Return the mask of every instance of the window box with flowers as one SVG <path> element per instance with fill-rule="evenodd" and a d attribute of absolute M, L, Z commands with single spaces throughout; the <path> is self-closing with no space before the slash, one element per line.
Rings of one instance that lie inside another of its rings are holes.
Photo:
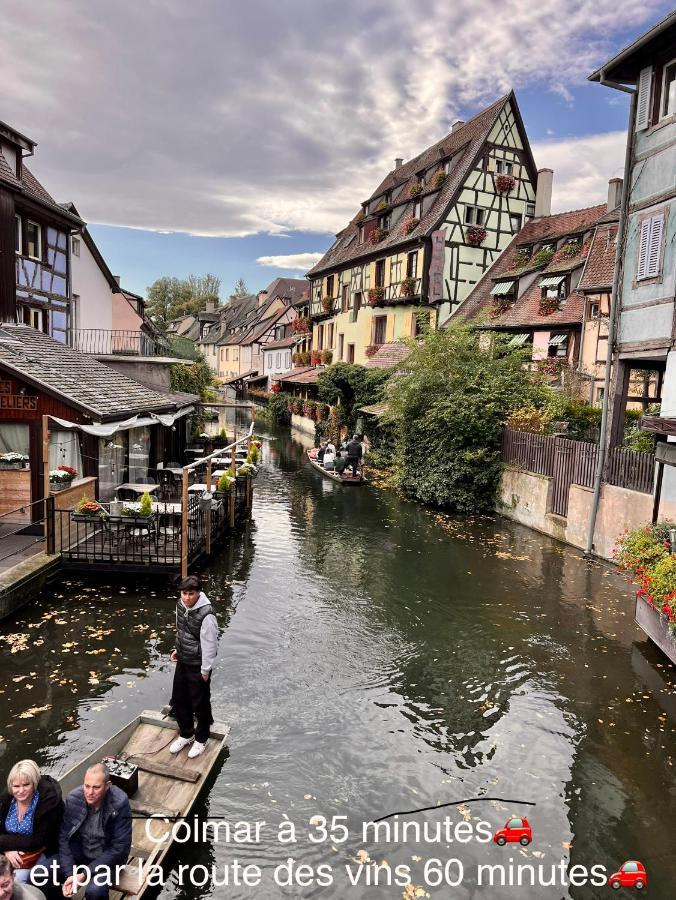
<path fill-rule="evenodd" d="M 447 178 L 447 174 L 443 170 L 439 170 L 434 174 L 432 181 L 433 186 L 436 190 L 440 190 L 443 186 Z"/>
<path fill-rule="evenodd" d="M 490 318 L 496 318 L 502 315 L 511 308 L 514 298 L 509 295 L 495 296 L 492 301 L 492 305 L 489 311 Z"/>
<path fill-rule="evenodd" d="M 544 248 L 539 251 L 533 256 L 532 261 L 533 266 L 543 266 L 548 264 L 552 260 L 554 253 L 553 249 Z"/>
<path fill-rule="evenodd" d="M 409 188 L 408 195 L 411 198 L 418 196 L 422 191 L 422 185 L 419 183 L 415 183 Z"/>
<path fill-rule="evenodd" d="M 465 235 L 466 241 L 470 246 L 479 247 L 487 237 L 487 230 L 478 226 L 469 226 L 466 230 Z"/>
<path fill-rule="evenodd" d="M 307 366 L 310 365 L 311 357 L 311 351 L 305 351 L 301 353 L 302 360 L 301 358 L 301 365 Z"/>
<path fill-rule="evenodd" d="M 49 472 L 50 491 L 59 491 L 69 487 L 78 474 L 77 470 L 68 466 L 60 466 L 56 469 Z"/>
<path fill-rule="evenodd" d="M 531 262 L 531 257 L 532 255 L 530 250 L 521 248 L 517 250 L 514 258 L 509 266 L 509 270 L 518 269 L 523 268 Z"/>
<path fill-rule="evenodd" d="M 5 453 L 0 455 L 0 468 L 5 469 L 9 468 L 16 469 L 23 468 L 26 463 L 29 459 L 29 457 L 19 452 L 12 451 Z"/>
<path fill-rule="evenodd" d="M 417 280 L 411 277 L 407 277 L 402 281 L 401 286 L 400 295 L 403 297 L 411 297 L 415 295 L 416 285 Z"/>
<path fill-rule="evenodd" d="M 328 296 L 324 296 L 321 302 L 322 310 L 327 313 L 333 311 L 333 299 Z"/>
<path fill-rule="evenodd" d="M 516 180 L 513 176 L 506 174 L 499 174 L 496 179 L 496 188 L 499 193 L 504 194 L 510 193 L 514 188 L 516 184 Z"/>
<path fill-rule="evenodd" d="M 389 233 L 387 229 L 380 227 L 376 227 L 371 233 L 369 237 L 369 242 L 372 244 L 376 244 L 382 241 L 387 237 Z"/>
<path fill-rule="evenodd" d="M 416 217 L 410 216 L 403 221 L 403 233 L 407 235 L 411 234 L 419 224 L 420 220 Z"/>
<path fill-rule="evenodd" d="M 548 295 L 546 294 L 540 298 L 539 305 L 539 315 L 544 316 L 550 315 L 559 310 L 560 300 L 561 298 L 557 295 Z"/>
<path fill-rule="evenodd" d="M 385 288 L 381 286 L 377 286 L 369 289 L 368 294 L 368 305 L 375 306 L 382 304 L 385 297 Z"/>
<path fill-rule="evenodd" d="M 672 522 L 664 521 L 623 532 L 613 553 L 613 560 L 631 576 L 632 580 L 637 584 L 635 617 L 638 624 L 671 660 L 676 663 L 676 554 L 670 554 L 670 532 L 676 525 Z"/>
<path fill-rule="evenodd" d="M 300 352 L 294 352 L 292 355 L 292 362 L 293 366 L 300 367 L 303 363 L 303 354 Z"/>
<path fill-rule="evenodd" d="M 565 244 L 561 251 L 561 256 L 567 259 L 576 257 L 580 252 L 582 248 L 580 243 L 576 241 L 572 241 Z"/>
<path fill-rule="evenodd" d="M 73 510 L 73 520 L 78 521 L 104 520 L 108 518 L 109 514 L 99 502 L 93 499 L 83 496 Z"/>
<path fill-rule="evenodd" d="M 308 317 L 298 317 L 292 321 L 291 326 L 292 333 L 297 334 L 304 334 L 310 332 L 310 323 Z"/>
<path fill-rule="evenodd" d="M 365 349 L 365 355 L 369 358 L 373 357 L 379 349 L 379 345 L 372 344 L 374 345 L 368 345 Z"/>

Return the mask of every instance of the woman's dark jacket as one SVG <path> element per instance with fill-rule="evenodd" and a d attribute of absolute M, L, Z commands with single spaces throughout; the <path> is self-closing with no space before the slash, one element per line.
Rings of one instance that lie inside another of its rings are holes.
<path fill-rule="evenodd" d="M 38 784 L 39 799 L 34 813 L 32 834 L 26 835 L 7 833 L 5 829 L 5 820 L 13 798 L 11 794 L 5 790 L 0 795 L 0 852 L 10 851 L 31 852 L 44 847 L 48 856 L 58 850 L 58 838 L 64 807 L 60 785 L 55 779 L 48 775 L 42 775 Z"/>

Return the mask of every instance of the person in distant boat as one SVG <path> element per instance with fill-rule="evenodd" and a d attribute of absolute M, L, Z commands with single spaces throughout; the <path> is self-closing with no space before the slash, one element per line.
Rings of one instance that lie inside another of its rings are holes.
<path fill-rule="evenodd" d="M 127 864 L 132 840 L 132 815 L 128 797 L 121 789 L 111 783 L 107 768 L 102 764 L 95 764 L 86 771 L 83 784 L 69 793 L 66 799 L 63 820 L 60 828 L 58 861 L 63 897 L 72 897 L 85 881 L 73 874 L 74 866 L 85 867 L 89 870 L 90 880 L 85 889 L 85 900 L 107 900 L 116 867 Z M 108 883 L 96 884 L 93 880 L 98 875 L 99 880 Z"/>
<path fill-rule="evenodd" d="M 177 754 L 192 743 L 187 755 L 192 759 L 202 754 L 206 747 L 213 718 L 211 709 L 210 690 L 211 672 L 217 656 L 218 636 L 218 624 L 211 605 L 206 596 L 200 589 L 199 579 L 195 576 L 187 576 L 180 584 L 181 595 L 176 607 L 176 624 L 177 634 L 176 647 L 169 658 L 176 663 L 172 694 L 172 703 L 179 730 L 179 734 L 169 748 L 172 754 Z M 195 716 L 197 720 L 196 728 L 194 721 Z"/>
<path fill-rule="evenodd" d="M 322 441 L 316 456 L 316 459 L 323 465 L 323 460 L 326 450 L 327 442 Z"/>
<path fill-rule="evenodd" d="M 7 790 L 0 793 L 0 851 L 7 859 L 14 870 L 14 876 L 17 881 L 27 884 L 31 868 L 38 863 L 44 864 L 47 856 L 56 853 L 58 846 L 58 834 L 63 814 L 62 792 L 58 782 L 49 775 L 41 775 L 37 764 L 32 760 L 23 760 L 16 763 L 10 771 L 7 780 Z"/>
<path fill-rule="evenodd" d="M 329 440 L 326 445 L 323 461 L 324 469 L 333 471 L 336 457 L 336 449 L 334 444 Z"/>
<path fill-rule="evenodd" d="M 338 449 L 334 465 L 334 470 L 338 475 L 342 475 L 348 463 L 347 457 L 347 453 L 346 448 L 342 447 Z"/>
<path fill-rule="evenodd" d="M 347 445 L 347 466 L 351 466 L 353 477 L 357 477 L 359 467 L 361 462 L 363 451 L 362 446 L 359 440 L 359 436 L 355 434 L 352 439 Z"/>
<path fill-rule="evenodd" d="M 40 890 L 32 885 L 23 883 L 15 880 L 14 873 L 14 869 L 8 858 L 4 855 L 0 853 L 0 900 L 45 900 L 45 894 Z"/>

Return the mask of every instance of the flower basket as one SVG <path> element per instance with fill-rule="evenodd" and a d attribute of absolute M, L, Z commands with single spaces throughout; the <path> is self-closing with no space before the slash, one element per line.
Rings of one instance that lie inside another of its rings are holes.
<path fill-rule="evenodd" d="M 293 320 L 291 327 L 292 333 L 297 334 L 303 334 L 308 333 L 310 329 L 310 325 L 309 320 L 305 317 L 301 317 Z"/>
<path fill-rule="evenodd" d="M 416 287 L 416 279 L 410 277 L 405 279 L 404 279 L 401 285 L 400 295 L 403 297 L 410 297 L 414 296 Z"/>
<path fill-rule="evenodd" d="M 411 234 L 419 224 L 420 220 L 412 216 L 404 220 L 403 225 L 403 231 L 405 235 Z"/>
<path fill-rule="evenodd" d="M 323 312 L 331 312 L 333 308 L 333 302 L 332 297 L 326 296 L 322 298 L 321 304 Z"/>
<path fill-rule="evenodd" d="M 56 469 L 50 471 L 49 476 L 50 489 L 53 491 L 58 491 L 69 487 L 72 482 L 78 474 L 74 468 L 67 466 L 60 466 Z"/>
<path fill-rule="evenodd" d="M 438 190 L 442 188 L 447 178 L 447 174 L 442 170 L 436 172 L 433 178 L 433 184 L 434 188 Z"/>
<path fill-rule="evenodd" d="M 332 363 L 333 355 L 332 350 L 323 350 L 322 353 L 322 363 L 325 365 L 329 365 Z"/>
<path fill-rule="evenodd" d="M 371 233 L 369 237 L 369 242 L 372 244 L 376 244 L 380 242 L 386 238 L 389 233 L 387 229 L 379 227 L 376 227 Z"/>
<path fill-rule="evenodd" d="M 95 520 L 108 518 L 108 514 L 99 502 L 95 500 L 83 497 L 78 503 L 74 509 L 74 518 Z"/>
<path fill-rule="evenodd" d="M 495 297 L 493 300 L 492 306 L 489 313 L 490 318 L 495 318 L 503 314 L 511 307 L 512 303 L 511 298 L 505 297 Z"/>
<path fill-rule="evenodd" d="M 11 451 L 0 455 L 0 468 L 13 468 L 17 469 L 23 467 L 25 461 L 29 460 L 29 457 L 17 452 Z"/>
<path fill-rule="evenodd" d="M 368 345 L 365 349 L 365 355 L 369 358 L 373 357 L 378 350 L 380 345 Z"/>
<path fill-rule="evenodd" d="M 552 297 L 545 296 L 540 299 L 539 304 L 539 315 L 544 316 L 551 315 L 559 309 L 560 298 L 558 296 Z"/>
<path fill-rule="evenodd" d="M 502 194 L 506 194 L 512 191 L 516 184 L 516 180 L 513 176 L 505 174 L 499 174 L 496 179 L 496 187 L 498 192 Z"/>
<path fill-rule="evenodd" d="M 384 301 L 385 295 L 385 288 L 381 286 L 377 286 L 379 287 L 370 288 L 368 292 L 368 304 L 371 306 L 376 306 L 380 304 Z"/>
<path fill-rule="evenodd" d="M 422 192 L 422 187 L 419 183 L 411 186 L 408 193 L 409 197 L 414 197 L 418 195 Z"/>
<path fill-rule="evenodd" d="M 279 383 L 276 382 L 272 384 L 271 389 L 271 393 L 275 394 L 279 394 L 281 391 L 281 387 Z"/>
<path fill-rule="evenodd" d="M 320 351 L 312 351 L 310 358 L 310 364 L 314 366 L 321 364 L 321 355 Z"/>
<path fill-rule="evenodd" d="M 486 229 L 476 226 L 469 226 L 466 230 L 465 234 L 466 242 L 471 246 L 479 247 L 486 238 L 487 234 Z"/>

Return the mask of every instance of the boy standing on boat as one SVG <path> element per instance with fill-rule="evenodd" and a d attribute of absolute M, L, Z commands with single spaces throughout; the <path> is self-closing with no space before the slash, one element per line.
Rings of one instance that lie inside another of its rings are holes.
<path fill-rule="evenodd" d="M 179 735 L 170 746 L 170 752 L 175 755 L 192 743 L 187 757 L 195 758 L 204 752 L 213 720 L 211 709 L 210 690 L 211 671 L 217 655 L 218 635 L 217 621 L 206 595 L 200 591 L 199 579 L 195 576 L 187 576 L 180 584 L 181 595 L 176 607 L 176 647 L 169 658 L 176 663 L 172 694 L 172 705 L 179 729 Z M 195 727 L 194 718 L 198 721 Z"/>

